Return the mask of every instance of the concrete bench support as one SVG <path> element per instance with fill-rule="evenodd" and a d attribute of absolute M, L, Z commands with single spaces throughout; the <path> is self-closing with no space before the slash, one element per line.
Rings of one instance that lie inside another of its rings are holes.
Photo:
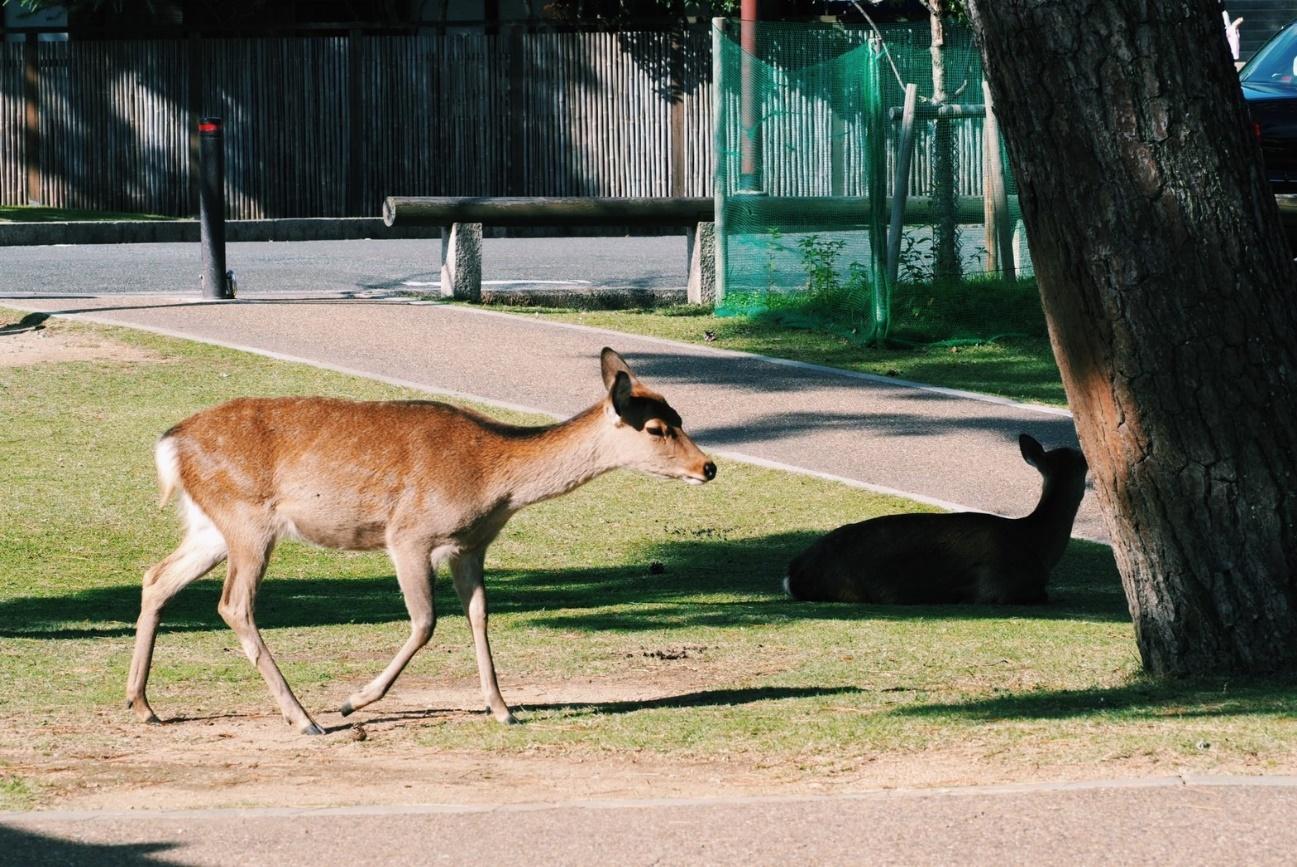
<path fill-rule="evenodd" d="M 716 294 L 715 222 L 699 222 L 696 227 L 688 229 L 686 239 L 689 264 L 688 268 L 687 299 L 689 304 L 711 306 L 715 304 Z"/>
<path fill-rule="evenodd" d="M 443 227 L 441 237 L 440 297 L 481 303 L 481 256 L 483 227 L 481 223 L 455 223 L 448 227 Z"/>

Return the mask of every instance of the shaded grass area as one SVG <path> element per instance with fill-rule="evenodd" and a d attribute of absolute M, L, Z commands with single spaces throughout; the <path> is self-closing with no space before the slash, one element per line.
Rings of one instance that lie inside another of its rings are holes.
<path fill-rule="evenodd" d="M 725 307 L 716 311 L 722 318 L 738 314 L 766 318 L 789 327 L 800 327 L 835 334 L 859 344 L 881 343 L 896 348 L 972 345 L 1008 338 L 1047 337 L 1047 328 L 1035 279 L 1007 279 L 992 275 L 971 275 L 958 279 L 898 283 L 890 298 L 887 334 L 880 342 L 873 333 L 874 292 L 867 282 L 841 281 L 833 270 L 814 268 L 808 284 L 793 291 L 727 294 Z"/>
<path fill-rule="evenodd" d="M 126 212 L 111 212 L 69 208 L 54 208 L 48 207 L 0 205 L 0 222 L 53 222 L 76 221 L 125 221 L 138 220 L 145 221 L 170 220 L 177 218 L 160 215 Z"/>
<path fill-rule="evenodd" d="M 514 687 L 541 683 L 560 696 L 521 708 L 522 726 L 502 727 L 476 715 L 397 711 L 381 702 L 363 712 L 363 719 L 400 721 L 414 749 L 589 755 L 630 751 L 714 760 L 735 756 L 809 775 L 853 774 L 881 757 L 910 755 L 996 768 L 1002 779 L 1045 772 L 1111 775 L 1128 768 L 1261 769 L 1292 766 L 1297 695 L 1290 680 L 1155 682 L 1141 675 L 1121 587 L 1108 548 L 1074 542 L 1055 574 L 1049 606 L 1016 608 L 847 606 L 789 602 L 778 593 L 785 562 L 820 533 L 847 521 L 920 506 L 812 479 L 724 461 L 716 481 L 700 489 L 620 472 L 516 516 L 487 557 L 493 644 L 506 698 Z M 95 714 L 119 714 L 142 572 L 177 542 L 175 515 L 158 509 L 150 449 L 157 434 L 193 410 L 235 395 L 317 393 L 369 398 L 412 396 L 396 387 L 149 334 L 98 329 L 159 354 L 160 363 L 76 363 L 0 369 L 0 476 L 8 482 L 0 507 L 0 691 L 7 726 L 0 736 L 0 793 L 10 805 L 40 804 L 57 787 L 4 766 L 31 739 L 51 750 L 96 732 Z M 286 543 L 276 553 L 256 612 L 267 641 L 303 702 L 316 712 L 331 708 L 385 665 L 409 630 L 390 562 L 381 554 L 332 552 Z M 191 719 L 234 712 L 269 712 L 273 701 L 216 612 L 220 573 L 185 590 L 166 611 L 150 692 L 163 718 Z M 396 689 L 477 684 L 468 629 L 444 575 L 438 579 L 441 618 L 432 644 L 414 660 Z M 632 686 L 634 698 L 583 698 L 583 685 Z"/>
<path fill-rule="evenodd" d="M 925 344 L 895 344 L 882 347 L 870 346 L 832 319 L 801 309 L 777 309 L 746 315 L 716 317 L 705 307 L 680 306 L 641 310 L 598 311 L 563 308 L 497 308 L 524 315 L 783 358 L 947 387 L 999 395 L 1009 398 L 1062 406 L 1067 402 L 1047 336 L 1017 332 L 977 343 Z"/>

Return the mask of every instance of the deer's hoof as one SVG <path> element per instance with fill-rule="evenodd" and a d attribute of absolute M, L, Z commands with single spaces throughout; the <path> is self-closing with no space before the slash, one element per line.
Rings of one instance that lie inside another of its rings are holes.
<path fill-rule="evenodd" d="M 351 702 L 347 701 L 341 706 L 340 711 L 341 716 L 346 717 L 355 712 L 356 708 L 354 708 Z"/>
<path fill-rule="evenodd" d="M 128 700 L 126 704 L 126 708 L 135 713 L 140 722 L 153 725 L 160 725 L 161 721 L 157 715 L 146 705 L 140 706 L 134 701 Z"/>
<path fill-rule="evenodd" d="M 317 724 L 313 722 L 310 722 L 300 730 L 300 734 L 311 736 L 325 734 L 325 730 Z"/>

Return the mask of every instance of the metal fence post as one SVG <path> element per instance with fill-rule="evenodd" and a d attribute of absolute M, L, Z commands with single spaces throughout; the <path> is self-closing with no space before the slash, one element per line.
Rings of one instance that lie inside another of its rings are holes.
<path fill-rule="evenodd" d="M 723 115 L 725 95 L 724 88 L 728 84 L 723 75 L 725 65 L 723 59 L 725 18 L 713 18 L 712 40 L 713 74 L 713 152 L 715 156 L 715 165 L 712 183 L 714 203 L 714 239 L 715 273 L 714 306 L 718 308 L 724 306 L 727 289 L 728 241 L 728 227 L 725 220 L 726 200 L 729 195 L 728 185 L 730 172 L 727 166 L 725 129 L 720 120 Z"/>
<path fill-rule="evenodd" d="M 23 99 L 24 103 L 24 151 L 26 190 L 26 205 L 54 204 L 46 201 L 42 190 L 41 127 L 40 95 L 41 89 L 38 34 L 29 31 L 26 35 L 23 53 L 24 73 Z"/>
<path fill-rule="evenodd" d="M 882 40 L 873 36 L 869 66 L 867 72 L 867 95 L 868 187 L 870 208 L 869 225 L 872 295 L 872 340 L 880 345 L 888 336 L 891 316 L 891 286 L 887 278 L 887 253 L 889 224 L 887 207 L 886 156 L 887 129 L 882 101 L 881 69 L 883 54 Z"/>
<path fill-rule="evenodd" d="M 217 117 L 204 117 L 199 120 L 198 127 L 200 143 L 200 174 L 199 197 L 200 243 L 202 254 L 202 295 L 209 299 L 228 299 L 233 297 L 226 270 L 223 136 L 221 119 Z"/>

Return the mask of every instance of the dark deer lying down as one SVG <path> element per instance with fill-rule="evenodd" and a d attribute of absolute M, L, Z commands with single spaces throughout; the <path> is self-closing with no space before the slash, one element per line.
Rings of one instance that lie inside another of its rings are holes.
<path fill-rule="evenodd" d="M 561 495 L 606 472 L 622 467 L 697 484 L 712 480 L 717 468 L 683 431 L 681 419 L 661 395 L 643 386 L 616 352 L 605 347 L 600 358 L 605 393 L 599 402 L 563 423 L 541 427 L 507 425 L 467 410 L 430 401 L 356 402 L 319 398 L 239 399 L 199 412 L 166 431 L 155 450 L 164 500 L 178 492 L 187 530 L 180 547 L 144 575 L 141 609 L 127 688 L 127 704 L 142 721 L 157 721 L 145 695 L 161 609 L 176 593 L 226 559 L 229 566 L 218 609 L 269 687 L 287 721 L 305 734 L 323 733 L 295 697 L 263 641 L 254 619 L 254 602 L 271 552 L 280 538 L 296 538 L 329 548 L 388 551 L 411 619 L 411 635 L 385 670 L 341 705 L 344 716 L 381 698 L 416 652 L 430 640 L 436 620 L 432 585 L 433 567 L 446 562 L 469 619 L 484 698 L 496 720 L 514 721 L 499 691 L 488 639 L 483 564 L 487 548 L 513 514 L 525 506 Z"/>
<path fill-rule="evenodd" d="M 784 583 L 785 591 L 797 600 L 895 604 L 969 603 L 996 604 L 1034 604 L 1047 602 L 1046 579 L 1067 546 L 1076 512 L 1083 497 L 1088 466 L 1082 454 L 1074 448 L 1059 448 L 1046 452 L 1034 438 L 1022 433 L 1018 441 L 1025 461 L 1038 469 L 1044 478 L 1043 493 L 1034 512 L 1016 520 L 982 513 L 908 514 L 885 516 L 837 528 L 814 543 L 791 562 Z"/>

